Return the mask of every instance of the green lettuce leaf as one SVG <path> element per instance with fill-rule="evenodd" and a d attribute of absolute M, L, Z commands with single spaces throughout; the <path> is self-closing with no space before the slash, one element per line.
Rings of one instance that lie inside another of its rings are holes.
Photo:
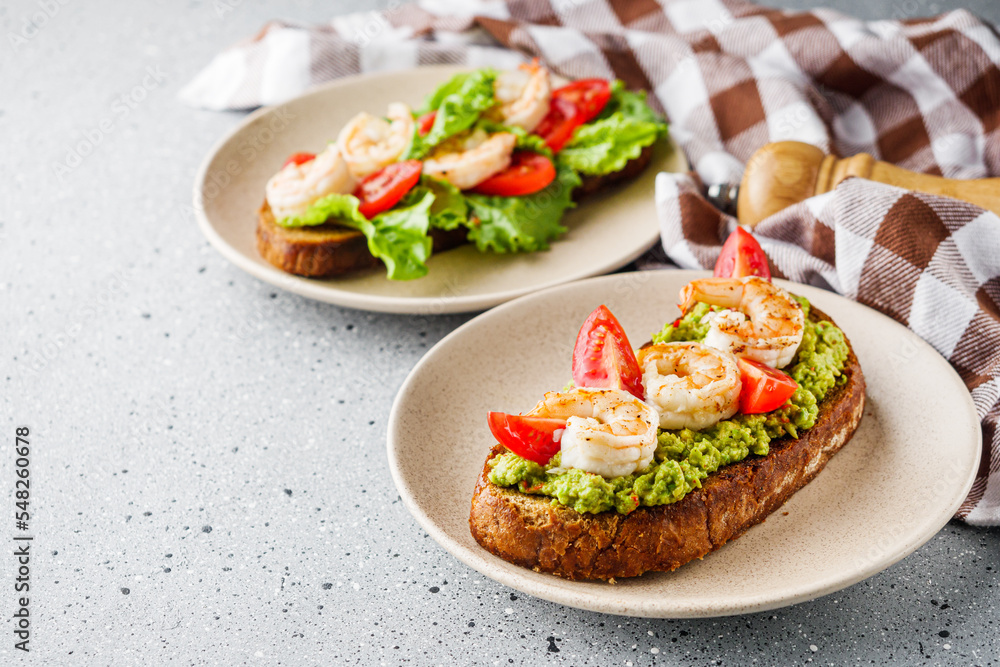
<path fill-rule="evenodd" d="M 624 83 L 620 80 L 615 80 L 611 87 L 611 96 L 608 102 L 597 117 L 597 120 L 606 118 L 620 111 L 627 118 L 642 121 L 654 122 L 663 125 L 664 133 L 666 129 L 666 122 L 646 103 L 646 91 L 630 91 L 624 88 Z"/>
<path fill-rule="evenodd" d="M 409 280 L 422 277 L 427 273 L 426 261 L 431 254 L 432 242 L 428 234 L 430 222 L 430 209 L 435 197 L 432 192 L 415 192 L 411 190 L 395 207 L 374 217 L 370 223 L 373 229 L 369 231 L 361 229 L 368 239 L 369 252 L 384 262 L 387 268 L 388 278 L 392 280 Z"/>
<path fill-rule="evenodd" d="M 644 121 L 628 120 L 621 112 L 617 112 L 610 117 L 584 125 L 576 129 L 571 139 L 559 154 L 560 160 L 580 173 L 591 175 L 603 175 L 620 170 L 631 160 L 637 158 L 645 147 L 654 143 L 661 134 L 658 124 Z"/>
<path fill-rule="evenodd" d="M 363 217 L 358 210 L 360 202 L 354 195 L 344 194 L 331 194 L 314 201 L 302 215 L 286 217 L 276 221 L 280 226 L 288 228 L 315 226 L 334 220 L 342 224 L 348 225 L 348 223 L 340 221 Z"/>
<path fill-rule="evenodd" d="M 453 230 L 462 225 L 469 225 L 468 208 L 465 197 L 460 190 L 449 183 L 429 176 L 422 176 L 419 188 L 423 188 L 432 193 L 434 197 L 430 210 L 430 226 L 448 231 Z"/>
<path fill-rule="evenodd" d="M 468 85 L 467 82 L 478 71 L 470 71 L 468 72 L 462 72 L 455 75 L 447 81 L 439 85 L 437 89 L 425 98 L 423 105 L 416 109 L 414 113 L 417 115 L 422 115 L 439 108 L 446 97 L 460 92 L 463 86 Z"/>
<path fill-rule="evenodd" d="M 424 276 L 427 272 L 426 261 L 430 254 L 432 242 L 427 234 L 430 223 L 430 210 L 435 197 L 431 191 L 425 188 L 418 192 L 416 188 L 409 192 L 395 207 L 368 220 L 358 210 L 360 202 L 354 195 L 340 194 L 330 194 L 315 201 L 304 214 L 281 219 L 277 223 L 284 227 L 316 226 L 328 221 L 358 230 L 364 234 L 367 239 L 368 248 L 372 255 L 382 260 L 386 266 L 389 280 L 409 280 Z"/>
<path fill-rule="evenodd" d="M 581 182 L 579 175 L 561 162 L 556 161 L 557 175 L 555 180 L 544 189 L 531 195 L 516 197 L 487 196 L 468 192 L 465 197 L 472 214 L 476 219 L 470 226 L 469 239 L 476 244 L 478 251 L 490 250 L 500 253 L 547 250 L 550 242 L 567 230 L 559 223 L 565 211 L 573 206 L 572 192 Z"/>
<path fill-rule="evenodd" d="M 595 120 L 576 129 L 572 137 L 558 156 L 567 165 L 581 173 L 591 175 L 603 175 L 620 170 L 631 160 L 637 158 L 645 148 L 667 134 L 667 124 L 645 103 L 645 94 L 625 90 L 621 81 L 613 83 L 611 99 Z"/>
<path fill-rule="evenodd" d="M 440 86 L 435 92 L 430 95 L 417 113 L 423 114 L 433 110 L 437 111 L 434 124 L 424 137 L 416 133 L 403 159 L 422 158 L 435 146 L 447 139 L 473 126 L 483 112 L 495 105 L 494 84 L 497 73 L 494 69 L 487 68 L 465 73 L 460 73 Z"/>

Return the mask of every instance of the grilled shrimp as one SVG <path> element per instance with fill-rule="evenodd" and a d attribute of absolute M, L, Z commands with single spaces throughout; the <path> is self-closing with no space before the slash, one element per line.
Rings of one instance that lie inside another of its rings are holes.
<path fill-rule="evenodd" d="M 552 89 L 548 70 L 535 62 L 523 65 L 517 70 L 504 71 L 495 79 L 494 89 L 495 95 L 501 104 L 499 111 L 504 123 L 508 125 L 519 126 L 529 132 L 533 131 L 549 112 Z"/>
<path fill-rule="evenodd" d="M 314 201 L 328 194 L 347 194 L 353 192 L 356 186 L 356 182 L 336 145 L 330 145 L 312 160 L 301 164 L 290 163 L 283 168 L 268 181 L 265 188 L 266 199 L 276 219 L 280 220 L 284 218 L 304 213 Z"/>
<path fill-rule="evenodd" d="M 782 368 L 791 362 L 801 342 L 804 329 L 804 316 L 801 306 L 788 292 L 759 277 L 750 276 L 742 278 L 711 278 L 694 280 L 683 288 L 680 295 L 682 311 L 687 312 L 699 301 L 726 309 L 705 315 L 711 327 L 704 341 L 706 345 L 731 352 L 738 356 L 758 361 L 774 368 Z"/>
<path fill-rule="evenodd" d="M 637 352 L 637 359 L 643 374 L 646 402 L 659 411 L 659 427 L 665 429 L 704 429 L 732 416 L 737 411 L 741 385 L 740 375 L 734 354 L 712 348 L 698 342 L 677 342 L 647 346 Z"/>
<path fill-rule="evenodd" d="M 460 150 L 451 153 L 451 147 L 443 147 L 434 153 L 431 158 L 424 161 L 423 173 L 447 181 L 457 188 L 464 190 L 475 186 L 509 166 L 516 139 L 514 134 L 504 132 L 491 135 L 482 130 L 476 130 L 459 143 Z"/>
<path fill-rule="evenodd" d="M 406 149 L 414 135 L 414 120 L 409 107 L 401 103 L 388 104 L 387 113 L 388 121 L 364 112 L 357 115 L 342 129 L 337 139 L 337 143 L 355 178 L 361 179 L 396 161 Z"/>
<path fill-rule="evenodd" d="M 539 404 L 527 414 L 537 416 L 567 419 L 567 426 L 560 439 L 562 466 L 576 468 L 606 477 L 622 476 L 646 469 L 652 461 L 657 442 L 657 415 L 653 409 L 624 390 L 576 388 L 567 392 L 548 392 Z"/>

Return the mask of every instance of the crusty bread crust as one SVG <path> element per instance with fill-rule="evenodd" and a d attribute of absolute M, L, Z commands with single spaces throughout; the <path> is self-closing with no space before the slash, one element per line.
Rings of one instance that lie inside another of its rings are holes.
<path fill-rule="evenodd" d="M 477 542 L 488 551 L 514 564 L 571 579 L 610 579 L 637 576 L 649 571 L 671 571 L 694 559 L 703 557 L 762 521 L 821 471 L 829 459 L 851 438 L 861 418 L 865 401 L 865 380 L 852 348 L 844 369 L 848 382 L 831 390 L 821 403 L 817 423 L 796 439 L 787 437 L 772 441 L 768 456 L 751 456 L 711 474 L 701 487 L 674 504 L 640 508 L 625 516 L 612 511 L 596 514 L 582 514 L 543 497 L 493 485 L 488 478 L 489 466 L 485 464 L 475 488 L 470 516 L 470 529 Z M 498 443 L 487 457 L 487 461 L 507 450 Z M 810 319 L 830 320 L 814 308 Z"/>
<path fill-rule="evenodd" d="M 263 258 L 276 267 L 289 273 L 310 277 L 329 277 L 372 268 L 380 262 L 369 253 L 365 236 L 356 230 L 333 223 L 303 228 L 286 228 L 278 225 L 266 200 L 259 211 L 256 238 L 258 251 Z M 603 176 L 585 176 L 581 185 L 573 191 L 575 201 L 610 187 L 617 182 L 635 177 L 647 167 L 653 154 L 653 146 L 644 149 L 640 156 L 626 164 L 622 170 Z M 437 229 L 430 229 L 434 252 L 441 252 L 464 244 L 467 240 L 467 230 L 461 228 L 448 232 Z"/>

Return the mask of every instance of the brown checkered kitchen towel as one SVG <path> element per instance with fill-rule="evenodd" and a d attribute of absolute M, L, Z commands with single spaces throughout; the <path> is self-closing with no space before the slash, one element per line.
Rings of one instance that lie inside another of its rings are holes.
<path fill-rule="evenodd" d="M 651 103 L 667 113 L 673 134 L 703 182 L 738 182 L 748 157 L 766 142 L 794 138 L 846 156 L 861 151 L 914 170 L 960 178 L 1000 176 L 1000 44 L 996 31 L 963 9 L 932 18 L 863 22 L 830 10 L 791 12 L 763 8 L 741 0 L 424 0 L 381 12 L 338 17 L 324 27 L 269 23 L 257 36 L 222 53 L 180 95 L 188 103 L 213 109 L 241 109 L 284 101 L 316 83 L 351 74 L 442 62 L 507 67 L 535 55 L 565 77 L 616 77 L 651 92 Z M 970 388 L 983 425 L 984 451 L 979 475 L 958 517 L 978 526 L 1000 524 L 1000 219 L 970 205 L 852 179 L 833 191 L 770 217 L 755 229 L 779 276 L 832 288 L 904 322 L 951 361 Z M 701 196 L 694 177 L 660 173 L 656 193 L 666 255 L 684 268 L 710 267 L 734 221 L 712 208 Z"/>

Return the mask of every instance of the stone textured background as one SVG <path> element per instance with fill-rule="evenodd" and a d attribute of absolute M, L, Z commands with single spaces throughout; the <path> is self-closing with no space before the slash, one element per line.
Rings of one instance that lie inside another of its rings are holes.
<path fill-rule="evenodd" d="M 403 317 L 344 310 L 278 292 L 228 264 L 200 235 L 189 206 L 193 175 L 204 154 L 242 115 L 195 111 L 176 102 L 176 92 L 223 47 L 256 31 L 270 17 L 320 23 L 335 14 L 385 5 L 366 2 L 102 2 L 23 0 L 0 7 L 4 51 L 0 59 L 0 314 L 0 400 L 7 433 L 0 441 L 0 473 L 6 498 L 13 481 L 13 429 L 24 424 L 32 429 L 33 633 L 30 655 L 12 650 L 13 558 L 0 558 L 0 613 L 8 625 L 0 644 L 0 664 L 154 664 L 568 664 L 572 665 L 866 663 L 996 664 L 1000 649 L 1000 532 L 951 524 L 919 551 L 879 575 L 832 596 L 775 612 L 701 621 L 661 621 L 621 618 L 577 611 L 515 593 L 458 563 L 422 532 L 399 501 L 385 462 L 385 423 L 395 391 L 421 354 L 468 317 Z M 993 0 L 872 2 L 845 0 L 826 3 L 866 18 L 901 18 L 966 6 L 996 23 L 1000 8 Z M 45 6 L 56 8 L 22 45 L 10 41 Z M 70 153 L 85 139 L 97 145 L 78 162 Z M 820 2 L 772 2 L 768 5 L 811 8 Z"/>

